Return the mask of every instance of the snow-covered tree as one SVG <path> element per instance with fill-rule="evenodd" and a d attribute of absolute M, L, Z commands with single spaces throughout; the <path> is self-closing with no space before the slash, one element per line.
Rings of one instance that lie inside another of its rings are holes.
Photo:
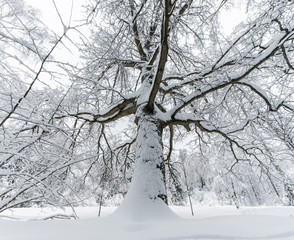
<path fill-rule="evenodd" d="M 293 116 L 293 8 L 293 1 L 264 1 L 259 5 L 261 10 L 255 12 L 247 22 L 240 25 L 238 31 L 226 38 L 222 33 L 218 16 L 229 2 L 225 1 L 130 1 L 117 1 L 93 2 L 92 11 L 88 18 L 92 23 L 92 38 L 86 43 L 83 50 L 86 63 L 74 82 L 75 89 L 74 94 L 79 94 L 82 106 L 75 111 L 70 109 L 62 115 L 97 124 L 104 125 L 125 117 L 127 122 L 133 120 L 137 127 L 136 142 L 136 160 L 132 183 L 128 194 L 133 197 L 138 196 L 155 201 L 167 201 L 165 185 L 166 169 L 164 159 L 163 134 L 168 134 L 170 139 L 168 148 L 171 154 L 175 127 L 183 134 L 186 130 L 221 136 L 227 151 L 231 154 L 228 160 L 218 159 L 224 162 L 228 171 L 233 173 L 240 162 L 259 167 L 266 176 L 271 177 L 276 159 L 265 152 L 276 152 L 273 147 L 265 147 L 274 144 L 282 144 L 286 149 L 287 141 L 280 141 L 267 131 L 262 131 L 266 124 L 272 124 L 277 128 L 274 118 L 283 115 L 287 118 Z M 289 154 L 284 161 L 294 159 Z"/>
<path fill-rule="evenodd" d="M 20 0 L 7 1 L 0 0 L 0 54 L 1 58 L 0 67 L 0 201 L 0 207 L 1 211 L 14 206 L 27 206 L 44 201 L 50 204 L 56 204 L 55 199 L 61 195 L 66 190 L 64 180 L 71 164 L 70 156 L 72 144 L 67 137 L 71 134 L 63 132 L 63 123 L 55 119 L 55 115 L 65 95 L 60 86 L 67 84 L 61 81 L 66 77 L 65 72 L 61 70 L 59 61 L 52 56 L 63 42 L 71 28 L 64 28 L 61 34 L 57 34 L 57 31 L 51 31 L 41 20 L 40 13 Z"/>
<path fill-rule="evenodd" d="M 274 189 L 278 178 L 286 186 L 285 191 L 291 196 L 291 180 L 286 173 L 287 165 L 293 163 L 293 128 L 287 125 L 293 118 L 293 95 L 294 5 L 293 1 L 248 1 L 247 10 L 250 18 L 239 26 L 231 36 L 225 36 L 219 16 L 226 13 L 232 1 L 205 0 L 201 1 L 185 0 L 159 0 L 98 1 L 92 0 L 88 6 L 87 25 L 92 33 L 91 37 L 83 38 L 83 44 L 79 45 L 83 60 L 83 67 L 78 69 L 71 66 L 64 66 L 68 72 L 72 83 L 69 88 L 59 101 L 55 101 L 54 112 L 50 123 L 65 140 L 56 135 L 56 140 L 59 144 L 58 169 L 63 170 L 77 162 L 90 166 L 96 162 L 105 161 L 105 165 L 126 171 L 135 158 L 134 171 L 130 188 L 121 209 L 136 202 L 155 205 L 167 202 L 166 183 L 166 171 L 171 169 L 171 158 L 176 140 L 188 134 L 201 143 L 196 146 L 218 142 L 224 158 L 213 159 L 230 174 L 240 176 L 242 172 L 239 166 L 245 165 L 253 171 L 258 171 L 262 177 L 267 177 Z M 18 186 L 20 194 L 26 192 L 25 184 L 37 185 L 45 179 L 39 177 L 39 171 Z M 230 195 L 237 201 L 236 195 L 240 193 L 233 179 L 227 178 L 230 188 L 235 189 Z M 45 171 L 47 177 L 56 177 L 55 170 L 51 170 L 55 172 Z M 3 119 L 12 119 L 8 109 L 3 115 Z M 6 208 L 12 205 L 12 200 L 0 204 Z M 39 120 L 36 128 L 47 125 Z M 49 140 L 41 135 L 45 145 Z M 121 129 L 126 130 L 121 135 L 117 132 Z M 44 159 L 51 160 L 57 158 L 49 156 Z M 217 190 L 221 181 L 215 181 Z M 50 147 L 54 137 L 50 135 Z M 127 121 L 129 126 L 122 125 Z M 42 112 L 39 106 L 37 112 Z"/>

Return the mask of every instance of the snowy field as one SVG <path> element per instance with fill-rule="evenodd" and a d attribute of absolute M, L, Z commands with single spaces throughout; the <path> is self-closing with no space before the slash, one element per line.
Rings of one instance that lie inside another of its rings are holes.
<path fill-rule="evenodd" d="M 110 215 L 116 208 L 103 208 L 101 213 L 102 217 L 97 218 L 98 208 L 77 208 L 76 213 L 79 218 L 78 220 L 42 220 L 48 217 L 58 214 L 64 214 L 63 211 L 48 208 L 44 209 L 33 208 L 27 209 L 13 209 L 0 214 L 0 240 L 7 240 L 99 240 L 110 239 L 125 240 L 158 239 L 189 240 L 196 239 L 200 240 L 221 239 L 221 240 L 228 239 L 240 240 L 249 239 L 269 239 L 294 240 L 294 207 L 242 207 L 239 209 L 230 206 L 226 207 L 195 207 L 195 216 L 191 217 L 189 207 L 170 207 L 178 216 L 171 217 L 158 220 L 153 219 L 132 221 L 123 218 L 118 215 Z M 66 214 L 72 214 L 71 209 L 66 209 Z"/>

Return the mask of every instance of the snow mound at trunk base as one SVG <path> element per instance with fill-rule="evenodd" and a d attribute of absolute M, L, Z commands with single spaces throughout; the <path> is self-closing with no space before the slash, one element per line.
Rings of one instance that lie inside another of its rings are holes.
<path fill-rule="evenodd" d="M 123 218 L 134 221 L 138 221 L 161 220 L 165 220 L 169 219 L 170 221 L 171 219 L 175 220 L 180 218 L 159 198 L 153 200 L 145 196 L 141 196 L 133 194 L 127 194 L 127 195 L 123 202 L 115 211 L 110 217 L 113 218 Z"/>

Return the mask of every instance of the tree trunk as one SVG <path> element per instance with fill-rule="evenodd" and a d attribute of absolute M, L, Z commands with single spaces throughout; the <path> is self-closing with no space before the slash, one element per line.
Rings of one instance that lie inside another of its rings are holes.
<path fill-rule="evenodd" d="M 145 220 L 149 216 L 153 218 L 161 218 L 165 216 L 170 217 L 174 215 L 167 206 L 167 198 L 165 184 L 165 179 L 164 175 L 165 169 L 163 154 L 162 131 L 162 126 L 161 121 L 157 118 L 155 114 L 152 114 L 142 111 L 142 114 L 138 115 L 137 123 L 138 127 L 136 146 L 136 158 L 135 167 L 130 188 L 123 202 L 116 212 L 131 216 L 132 217 L 137 219 L 142 216 Z"/>
<path fill-rule="evenodd" d="M 138 120 L 138 130 L 136 146 L 136 157 L 135 170 L 130 191 L 135 191 L 140 194 L 145 196 L 152 200 L 160 199 L 167 203 L 167 200 L 165 184 L 165 168 L 163 155 L 162 132 L 162 128 L 160 120 L 150 114 L 143 113 Z"/>

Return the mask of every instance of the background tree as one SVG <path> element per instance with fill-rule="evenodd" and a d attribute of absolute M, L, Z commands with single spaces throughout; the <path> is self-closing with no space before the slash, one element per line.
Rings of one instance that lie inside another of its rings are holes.
<path fill-rule="evenodd" d="M 21 0 L 8 1 L 4 0 L 0 2 L 0 49 L 1 58 L 0 67 L 0 149 L 0 207 L 1 211 L 14 206 L 30 206 L 35 203 L 41 204 L 44 202 L 55 205 L 61 202 L 67 202 L 64 192 L 69 189 L 65 180 L 67 173 L 72 162 L 82 161 L 70 157 L 72 150 L 72 144 L 67 137 L 73 135 L 63 131 L 63 122 L 54 119 L 58 109 L 66 94 L 61 87 L 67 85 L 63 81 L 65 74 L 58 59 L 53 58 L 60 45 L 64 45 L 67 33 L 71 28 L 66 26 L 60 35 L 46 27 L 42 21 L 39 12 L 28 6 Z"/>
<path fill-rule="evenodd" d="M 176 1 L 164 0 L 160 1 L 145 0 L 111 1 L 91 1 L 87 18 L 88 26 L 92 33 L 90 38 L 83 38 L 81 49 L 85 65 L 78 70 L 72 66 L 66 66 L 72 85 L 55 105 L 51 125 L 55 131 L 49 130 L 49 140 L 42 136 L 53 147 L 52 140 L 56 139 L 61 145 L 55 147 L 60 150 L 57 168 L 46 170 L 41 170 L 42 174 L 46 172 L 46 178 L 38 178 L 38 183 L 42 183 L 50 177 L 57 178 L 61 176 L 59 171 L 76 173 L 75 163 L 82 161 L 82 165 L 91 170 L 93 164 L 103 161 L 106 167 L 117 168 L 125 176 L 135 158 L 134 170 L 131 186 L 121 209 L 131 203 L 140 201 L 149 204 L 160 204 L 167 201 L 166 184 L 166 171 L 172 169 L 171 158 L 176 141 L 187 132 L 194 133 L 189 135 L 200 151 L 203 145 L 210 147 L 215 144 L 215 149 L 223 152 L 224 159 L 219 158 L 214 161 L 221 166 L 226 174 L 220 174 L 223 185 L 236 204 L 246 189 L 235 181 L 242 182 L 244 175 L 243 166 L 265 180 L 277 195 L 281 198 L 278 186 L 283 186 L 287 196 L 291 198 L 292 184 L 287 172 L 287 166 L 293 166 L 293 128 L 287 125 L 293 117 L 293 65 L 294 5 L 292 1 L 262 1 L 258 4 L 251 0 L 248 5 L 248 13 L 255 9 L 246 23 L 242 23 L 232 36 L 226 37 L 222 32 L 219 17 L 231 3 L 227 1 L 208 0 L 204 1 Z M 220 181 L 214 183 L 215 189 L 221 187 Z M 30 184 L 35 179 L 31 177 L 24 182 Z M 4 209 L 13 205 L 11 200 L 5 205 Z M 122 135 L 117 134 L 121 127 L 125 129 Z M 255 186 L 249 178 L 248 186 Z M 38 121 L 37 127 L 46 125 Z M 19 190 L 23 195 L 28 189 Z M 120 127 L 126 121 L 129 125 Z M 46 160 L 54 159 L 51 155 Z M 38 176 L 39 172 L 32 176 Z"/>

